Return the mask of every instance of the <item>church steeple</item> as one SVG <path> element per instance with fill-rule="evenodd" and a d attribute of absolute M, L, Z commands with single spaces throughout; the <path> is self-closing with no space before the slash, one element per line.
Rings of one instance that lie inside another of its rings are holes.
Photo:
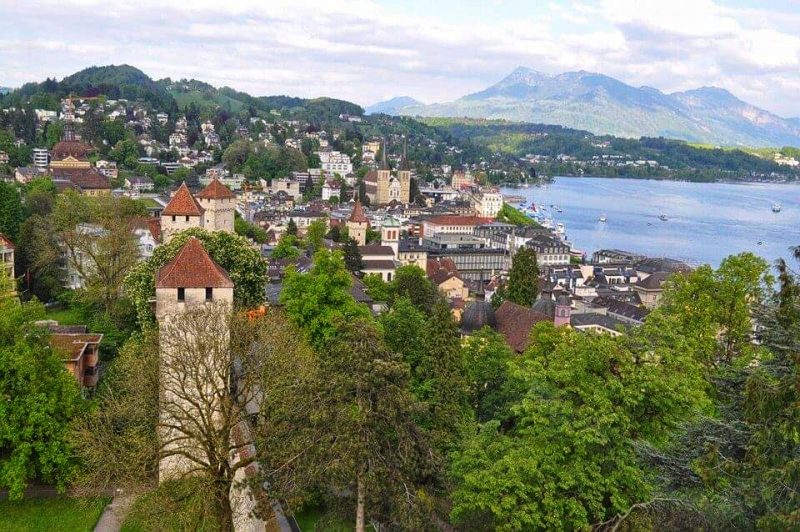
<path fill-rule="evenodd" d="M 387 139 L 383 138 L 382 157 L 380 169 L 383 170 L 389 170 L 389 167 L 387 161 L 387 145 L 386 140 Z"/>
<path fill-rule="evenodd" d="M 403 148 L 403 153 L 401 162 L 400 166 L 400 170 L 406 171 L 411 169 L 408 161 L 407 152 L 407 138 L 404 134 L 403 141 L 404 139 Z"/>

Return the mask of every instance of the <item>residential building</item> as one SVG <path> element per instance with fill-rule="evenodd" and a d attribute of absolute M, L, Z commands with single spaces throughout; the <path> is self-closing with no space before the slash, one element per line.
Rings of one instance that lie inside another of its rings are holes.
<path fill-rule="evenodd" d="M 441 234 L 472 234 L 477 226 L 485 224 L 492 221 L 490 219 L 474 216 L 443 215 L 429 218 L 423 221 L 422 228 L 422 235 L 426 237 Z"/>
<path fill-rule="evenodd" d="M 14 264 L 15 256 L 15 246 L 8 237 L 0 233 L 0 268 L 4 269 L 7 276 L 11 280 L 15 279 L 15 268 Z"/>
<path fill-rule="evenodd" d="M 671 274 L 667 272 L 653 272 L 653 273 L 635 283 L 633 286 L 634 291 L 637 292 L 645 308 L 650 309 L 656 308 L 660 303 L 663 294 L 665 282 Z"/>
<path fill-rule="evenodd" d="M 353 165 L 348 155 L 335 151 L 321 151 L 316 152 L 320 159 L 322 171 L 331 174 L 337 173 L 343 176 L 353 172 Z"/>
<path fill-rule="evenodd" d="M 451 184 L 452 188 L 456 190 L 460 190 L 463 188 L 468 188 L 474 186 L 474 179 L 472 175 L 469 171 L 459 170 L 455 170 L 452 175 Z"/>
<path fill-rule="evenodd" d="M 148 176 L 131 176 L 125 178 L 124 187 L 127 189 L 138 193 L 150 191 L 154 190 L 154 183 Z"/>
<path fill-rule="evenodd" d="M 65 367 L 75 378 L 84 394 L 93 392 L 97 384 L 99 376 L 98 368 L 99 356 L 99 346 L 104 334 L 87 334 L 85 326 L 78 326 L 60 327 L 54 322 L 48 324 L 51 330 L 49 338 L 49 343 L 52 349 L 62 355 Z"/>
<path fill-rule="evenodd" d="M 117 163 L 113 161 L 99 160 L 94 164 L 99 173 L 111 179 L 116 179 L 118 176 L 118 170 Z"/>
<path fill-rule="evenodd" d="M 503 205 L 503 200 L 502 195 L 498 189 L 484 189 L 479 192 L 470 195 L 471 206 L 478 216 L 486 218 L 496 218 Z"/>
<path fill-rule="evenodd" d="M 296 180 L 288 178 L 275 178 L 268 186 L 266 180 L 262 180 L 262 188 L 270 194 L 276 194 L 282 191 L 286 193 L 296 201 L 300 201 L 303 196 L 300 187 L 300 182 Z"/>
<path fill-rule="evenodd" d="M 570 263 L 570 250 L 569 246 L 559 239 L 551 236 L 537 236 L 527 241 L 525 246 L 535 251 L 537 259 L 537 263 L 540 267 L 545 266 L 566 265 Z"/>
<path fill-rule="evenodd" d="M 44 148 L 32 148 L 32 163 L 37 169 L 44 170 L 48 167 L 50 160 L 50 155 L 48 150 Z"/>

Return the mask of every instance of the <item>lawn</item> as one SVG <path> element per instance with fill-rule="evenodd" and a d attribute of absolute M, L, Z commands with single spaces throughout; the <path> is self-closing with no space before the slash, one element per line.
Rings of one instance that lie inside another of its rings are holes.
<path fill-rule="evenodd" d="M 143 204 L 146 208 L 151 209 L 149 208 L 159 209 L 164 207 L 160 204 L 160 203 L 155 200 L 151 198 L 141 198 L 136 201 L 138 201 Z"/>
<path fill-rule="evenodd" d="M 46 313 L 46 319 L 58 321 L 60 325 L 81 325 L 85 324 L 86 320 L 78 310 L 67 307 L 58 308 L 48 309 Z"/>
<path fill-rule="evenodd" d="M 109 503 L 110 499 L 104 498 L 83 499 L 69 498 L 54 498 L 52 499 L 25 499 L 21 501 L 0 501 L 0 529 L 4 532 L 73 531 L 77 532 L 93 530 L 105 506 Z"/>

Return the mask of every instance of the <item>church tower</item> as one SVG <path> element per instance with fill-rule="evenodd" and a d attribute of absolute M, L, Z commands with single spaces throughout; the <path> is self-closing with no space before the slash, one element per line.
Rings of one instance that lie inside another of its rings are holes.
<path fill-rule="evenodd" d="M 391 247 L 394 253 L 395 260 L 398 257 L 399 241 L 401 225 L 399 221 L 393 217 L 391 215 L 382 221 L 381 227 L 381 245 Z"/>
<path fill-rule="evenodd" d="M 236 195 L 217 179 L 213 179 L 209 185 L 198 194 L 199 201 L 204 210 L 204 220 L 203 227 L 209 231 L 222 231 L 234 233 L 234 223 L 236 203 Z"/>
<path fill-rule="evenodd" d="M 556 327 L 561 326 L 570 326 L 571 318 L 571 305 L 569 297 L 565 294 L 561 294 L 556 300 L 554 318 L 554 324 Z"/>
<path fill-rule="evenodd" d="M 366 245 L 366 234 L 369 227 L 369 222 L 365 214 L 359 198 L 357 198 L 351 214 L 346 223 L 348 230 L 349 237 L 353 239 L 361 246 Z"/>
<path fill-rule="evenodd" d="M 401 163 L 397 178 L 400 186 L 399 202 L 406 204 L 411 202 L 410 193 L 411 171 L 407 155 L 407 140 L 404 138 L 403 154 Z"/>
<path fill-rule="evenodd" d="M 162 267 L 156 274 L 156 306 L 155 313 L 160 332 L 160 379 L 162 386 L 159 409 L 162 427 L 159 431 L 159 437 L 164 441 L 173 442 L 164 444 L 166 456 L 159 461 L 159 482 L 177 477 L 193 469 L 196 465 L 189 456 L 200 451 L 180 441 L 180 431 L 163 427 L 179 423 L 185 416 L 176 419 L 175 411 L 185 412 L 195 408 L 196 402 L 186 397 L 197 389 L 197 379 L 178 373 L 177 368 L 185 366 L 183 358 L 175 358 L 178 349 L 187 347 L 175 343 L 192 339 L 178 338 L 169 329 L 170 323 L 178 316 L 200 305 L 219 305 L 223 312 L 229 312 L 232 307 L 234 285 L 226 271 L 213 261 L 197 238 L 191 237 L 172 260 Z M 184 396 L 172 391 L 171 383 L 182 391 Z M 223 334 L 227 337 L 229 332 L 223 323 Z M 169 452 L 179 449 L 181 454 Z"/>

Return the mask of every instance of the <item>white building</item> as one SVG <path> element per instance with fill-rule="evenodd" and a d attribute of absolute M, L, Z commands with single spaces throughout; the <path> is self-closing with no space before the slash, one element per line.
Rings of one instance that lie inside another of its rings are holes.
<path fill-rule="evenodd" d="M 337 173 L 343 176 L 352 173 L 353 169 L 352 163 L 347 155 L 336 151 L 319 151 L 321 152 L 316 152 L 320 159 L 321 163 L 321 167 L 324 172 L 331 173 Z"/>
<path fill-rule="evenodd" d="M 32 153 L 32 160 L 35 167 L 43 170 L 48 167 L 50 158 L 48 150 L 44 148 L 33 148 Z"/>

